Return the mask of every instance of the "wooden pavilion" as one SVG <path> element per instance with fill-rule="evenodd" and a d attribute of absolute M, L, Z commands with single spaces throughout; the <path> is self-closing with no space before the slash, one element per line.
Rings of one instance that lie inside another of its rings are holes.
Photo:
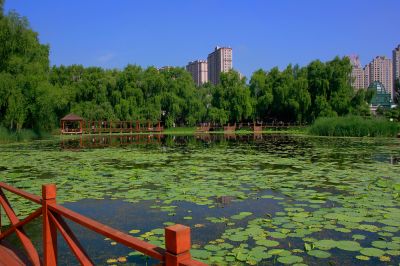
<path fill-rule="evenodd" d="M 78 116 L 78 115 L 73 114 L 69 114 L 67 115 L 61 119 L 61 133 L 64 134 L 82 134 L 83 132 L 83 124 L 84 120 L 83 118 Z"/>

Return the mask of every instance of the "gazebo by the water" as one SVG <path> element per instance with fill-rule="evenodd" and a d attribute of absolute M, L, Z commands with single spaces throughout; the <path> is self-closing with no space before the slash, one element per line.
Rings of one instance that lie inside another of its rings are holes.
<path fill-rule="evenodd" d="M 81 117 L 77 115 L 73 114 L 69 114 L 67 115 L 61 119 L 61 133 L 64 134 L 82 134 L 83 132 L 83 123 L 84 119 Z"/>

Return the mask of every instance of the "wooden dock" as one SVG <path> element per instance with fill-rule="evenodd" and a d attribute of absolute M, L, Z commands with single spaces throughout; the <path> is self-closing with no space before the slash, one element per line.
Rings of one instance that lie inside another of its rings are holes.
<path fill-rule="evenodd" d="M 132 121 L 106 121 L 102 120 L 98 121 L 86 120 L 83 118 L 74 114 L 70 114 L 60 119 L 60 134 L 90 134 L 121 133 L 141 133 L 162 132 L 164 128 L 159 120 L 155 123 L 149 121 L 138 121 L 140 120 Z"/>
<path fill-rule="evenodd" d="M 306 125 L 292 122 L 286 122 L 278 121 L 280 122 L 264 123 L 256 123 L 258 122 L 250 123 L 241 123 L 237 124 L 235 123 L 232 125 L 228 123 L 227 125 L 222 125 L 215 123 L 200 123 L 196 129 L 196 133 L 205 133 L 215 131 L 234 132 L 237 130 L 243 130 L 243 129 L 255 132 L 261 132 L 264 130 L 284 130 L 288 129 L 301 128 Z M 400 137 L 400 132 L 399 135 Z"/>

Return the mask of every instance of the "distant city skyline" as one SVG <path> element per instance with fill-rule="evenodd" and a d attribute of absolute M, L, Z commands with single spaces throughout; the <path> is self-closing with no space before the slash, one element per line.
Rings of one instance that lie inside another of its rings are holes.
<path fill-rule="evenodd" d="M 363 67 L 362 66 L 360 57 L 357 55 L 348 55 L 352 66 L 352 71 L 351 75 L 352 79 L 352 87 L 356 90 L 367 88 L 374 82 L 380 82 L 385 90 L 390 94 L 392 100 L 394 100 L 395 92 L 395 84 L 396 80 L 400 78 L 400 43 L 392 49 L 392 56 L 393 57 L 389 58 L 383 55 L 378 55 Z"/>
<path fill-rule="evenodd" d="M 297 64 L 303 66 L 316 59 L 323 61 L 331 60 L 335 56 L 359 54 L 363 66 L 380 54 L 392 59 L 392 51 L 400 42 L 399 25 L 397 20 L 400 1 L 396 0 L 376 1 L 365 1 L 359 0 L 349 1 L 341 0 L 326 2 L 314 0 L 298 2 L 286 0 L 270 2 L 258 0 L 240 1 L 218 0 L 209 0 L 184 2 L 179 0 L 169 1 L 153 0 L 137 2 L 125 1 L 93 1 L 61 0 L 56 2 L 48 0 L 37 1 L 5 0 L 5 12 L 14 9 L 21 15 L 27 17 L 34 31 L 38 32 L 40 41 L 50 45 L 50 60 L 52 65 L 62 65 L 81 64 L 85 66 L 98 66 L 108 68 L 122 68 L 129 64 L 136 64 L 144 67 L 177 66 L 185 67 L 187 63 L 208 54 L 217 45 L 231 46 L 235 52 L 234 67 L 248 77 L 259 68 L 268 70 L 277 65 L 281 70 L 289 64 Z M 371 17 L 380 16 L 370 24 Z M 202 14 L 208 15 L 199 19 Z"/>

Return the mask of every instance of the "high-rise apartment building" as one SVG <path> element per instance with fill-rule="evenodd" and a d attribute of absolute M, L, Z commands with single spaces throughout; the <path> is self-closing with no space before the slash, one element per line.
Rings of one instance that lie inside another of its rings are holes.
<path fill-rule="evenodd" d="M 400 79 L 400 43 L 393 51 L 393 59 L 392 57 L 393 63 L 392 61 L 393 67 L 393 82 L 394 80 L 393 86 L 395 86 L 395 81 L 398 79 Z"/>
<path fill-rule="evenodd" d="M 208 81 L 212 83 L 213 84 L 217 84 L 219 83 L 220 73 L 223 72 L 228 72 L 231 68 L 232 70 L 232 48 L 224 47 L 219 47 L 217 46 L 213 52 L 209 54 L 207 59 L 208 65 Z"/>
<path fill-rule="evenodd" d="M 368 64 L 363 68 L 364 76 L 364 84 L 365 88 L 368 88 L 370 84 L 370 73 L 369 64 Z"/>
<path fill-rule="evenodd" d="M 368 86 L 364 84 L 367 88 L 371 83 L 377 81 L 381 82 L 384 86 L 384 88 L 391 94 L 392 100 L 393 98 L 393 71 L 392 60 L 387 58 L 384 56 L 378 56 L 372 60 L 368 66 L 369 71 L 368 76 Z"/>
<path fill-rule="evenodd" d="M 208 67 L 207 60 L 195 60 L 197 61 L 193 61 L 189 62 L 185 69 L 189 72 L 190 72 L 196 85 L 199 86 L 207 82 L 208 82 Z"/>
<path fill-rule="evenodd" d="M 363 68 L 361 66 L 360 60 L 358 55 L 353 55 L 349 57 L 352 67 L 352 71 L 351 75 L 352 81 L 352 87 L 357 90 L 365 88 L 365 77 Z"/>

